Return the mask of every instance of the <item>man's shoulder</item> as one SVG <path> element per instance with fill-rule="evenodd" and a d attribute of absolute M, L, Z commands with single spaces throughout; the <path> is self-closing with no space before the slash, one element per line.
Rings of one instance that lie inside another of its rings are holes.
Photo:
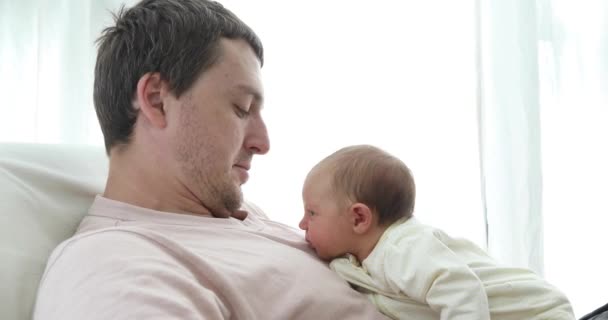
<path fill-rule="evenodd" d="M 142 276 L 161 269 L 174 274 L 188 272 L 182 260 L 175 250 L 154 238 L 154 234 L 131 227 L 115 227 L 101 229 L 78 234 L 66 240 L 56 247 L 47 261 L 46 269 L 41 280 L 41 286 L 48 285 L 54 283 L 51 287 L 57 287 L 57 281 L 64 282 L 72 282 L 71 286 L 75 287 L 86 282 L 90 285 L 99 281 L 105 282 L 120 281 L 129 275 L 137 275 Z M 64 283 L 58 287 L 70 287 L 70 284 Z"/>
<path fill-rule="evenodd" d="M 144 250 L 158 250 L 159 245 L 153 238 L 149 231 L 134 227 L 112 227 L 110 228 L 104 228 L 88 231 L 80 232 L 67 239 L 54 249 L 48 263 L 49 267 L 54 260 L 69 257 L 70 259 L 87 258 L 92 256 L 99 257 L 114 257 L 118 255 L 128 255 L 134 252 L 141 252 Z"/>
<path fill-rule="evenodd" d="M 191 271 L 178 252 L 157 241 L 149 230 L 142 230 L 132 227 L 114 227 L 80 233 L 66 240 L 55 249 L 49 260 L 39 287 L 36 309 L 36 313 L 47 318 L 53 318 L 50 314 L 62 314 L 54 318 L 83 318 L 83 314 L 90 314 L 86 318 L 104 319 L 129 318 L 145 318 L 144 314 L 155 313 L 171 318 L 177 318 L 171 313 L 179 311 L 170 305 L 177 305 L 189 297 L 189 290 L 197 285 Z M 209 296 L 206 310 L 217 311 L 216 297 L 208 289 L 205 294 Z M 200 292 L 205 289 L 199 286 L 195 287 Z M 79 303 L 69 306 L 74 300 Z M 186 310 L 194 314 L 197 310 Z M 159 306 L 158 301 L 164 302 Z"/>

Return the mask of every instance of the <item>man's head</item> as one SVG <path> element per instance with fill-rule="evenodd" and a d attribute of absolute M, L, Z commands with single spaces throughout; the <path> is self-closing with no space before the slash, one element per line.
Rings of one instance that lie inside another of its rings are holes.
<path fill-rule="evenodd" d="M 305 208 L 305 213 L 299 227 L 307 231 L 307 239 L 322 258 L 328 259 L 362 249 L 367 255 L 375 243 L 364 248 L 357 241 L 364 238 L 377 241 L 377 233 L 368 237 L 370 232 L 381 231 L 399 219 L 412 216 L 415 200 L 415 184 L 410 171 L 401 160 L 375 147 L 366 145 L 358 145 L 341 149 L 324 159 L 313 168 L 306 179 L 303 190 L 303 197 Z"/>
<path fill-rule="evenodd" d="M 246 182 L 253 154 L 265 154 L 269 148 L 268 134 L 261 113 L 263 102 L 263 89 L 260 73 L 262 62 L 262 46 L 256 35 L 233 14 L 217 3 L 203 0 L 144 0 L 134 7 L 118 14 L 116 26 L 106 29 L 101 37 L 95 77 L 95 105 L 111 160 L 123 166 L 115 171 L 117 176 L 136 169 L 142 172 L 134 188 L 152 190 L 148 196 L 164 197 L 168 192 L 172 195 L 156 201 L 166 203 L 152 206 L 156 209 L 174 210 L 194 213 L 207 211 L 216 216 L 228 216 L 240 207 L 242 199 L 240 185 Z"/>
<path fill-rule="evenodd" d="M 138 80 L 145 74 L 157 72 L 168 84 L 172 93 L 178 98 L 191 87 L 198 77 L 215 63 L 221 55 L 220 39 L 225 38 L 246 40 L 263 66 L 263 48 L 261 42 L 254 32 L 236 16 L 217 2 L 204 0 L 144 0 L 126 11 L 124 7 L 115 16 L 115 25 L 105 29 L 98 41 L 99 48 L 95 70 L 94 93 L 94 103 L 103 134 L 107 153 L 115 146 L 130 143 L 139 109 L 133 107 Z"/>

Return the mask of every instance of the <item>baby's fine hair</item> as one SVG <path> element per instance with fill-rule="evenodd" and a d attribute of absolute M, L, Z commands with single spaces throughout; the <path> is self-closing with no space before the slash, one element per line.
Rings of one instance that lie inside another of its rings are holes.
<path fill-rule="evenodd" d="M 315 168 L 323 167 L 330 170 L 322 170 L 329 174 L 333 174 L 331 181 L 334 194 L 339 197 L 344 196 L 346 201 L 363 203 L 378 214 L 380 226 L 390 224 L 402 218 L 411 217 L 414 211 L 415 199 L 415 183 L 410 170 L 400 159 L 376 147 L 369 145 L 355 145 L 340 149 L 322 160 Z"/>

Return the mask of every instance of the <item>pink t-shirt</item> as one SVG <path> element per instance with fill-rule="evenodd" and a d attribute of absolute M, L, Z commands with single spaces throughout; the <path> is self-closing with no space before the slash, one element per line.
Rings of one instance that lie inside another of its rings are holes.
<path fill-rule="evenodd" d="M 313 254 L 300 234 L 288 226 L 269 220 L 254 207 L 245 207 L 251 213 L 244 221 L 155 211 L 97 197 L 75 235 L 58 246 L 50 256 L 39 290 L 33 319 L 282 319 L 385 319 L 364 296 L 353 290 Z"/>

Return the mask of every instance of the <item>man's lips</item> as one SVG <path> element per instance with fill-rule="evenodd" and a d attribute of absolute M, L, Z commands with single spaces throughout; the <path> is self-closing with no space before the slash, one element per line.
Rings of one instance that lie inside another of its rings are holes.
<path fill-rule="evenodd" d="M 249 170 L 251 165 L 249 164 L 251 163 L 238 163 L 233 166 L 241 168 L 247 171 Z"/>
<path fill-rule="evenodd" d="M 250 167 L 250 165 L 249 163 L 246 163 L 242 164 L 236 164 L 233 166 L 237 171 L 237 173 L 241 182 L 241 184 L 243 184 L 248 180 L 249 176 L 248 171 Z"/>

